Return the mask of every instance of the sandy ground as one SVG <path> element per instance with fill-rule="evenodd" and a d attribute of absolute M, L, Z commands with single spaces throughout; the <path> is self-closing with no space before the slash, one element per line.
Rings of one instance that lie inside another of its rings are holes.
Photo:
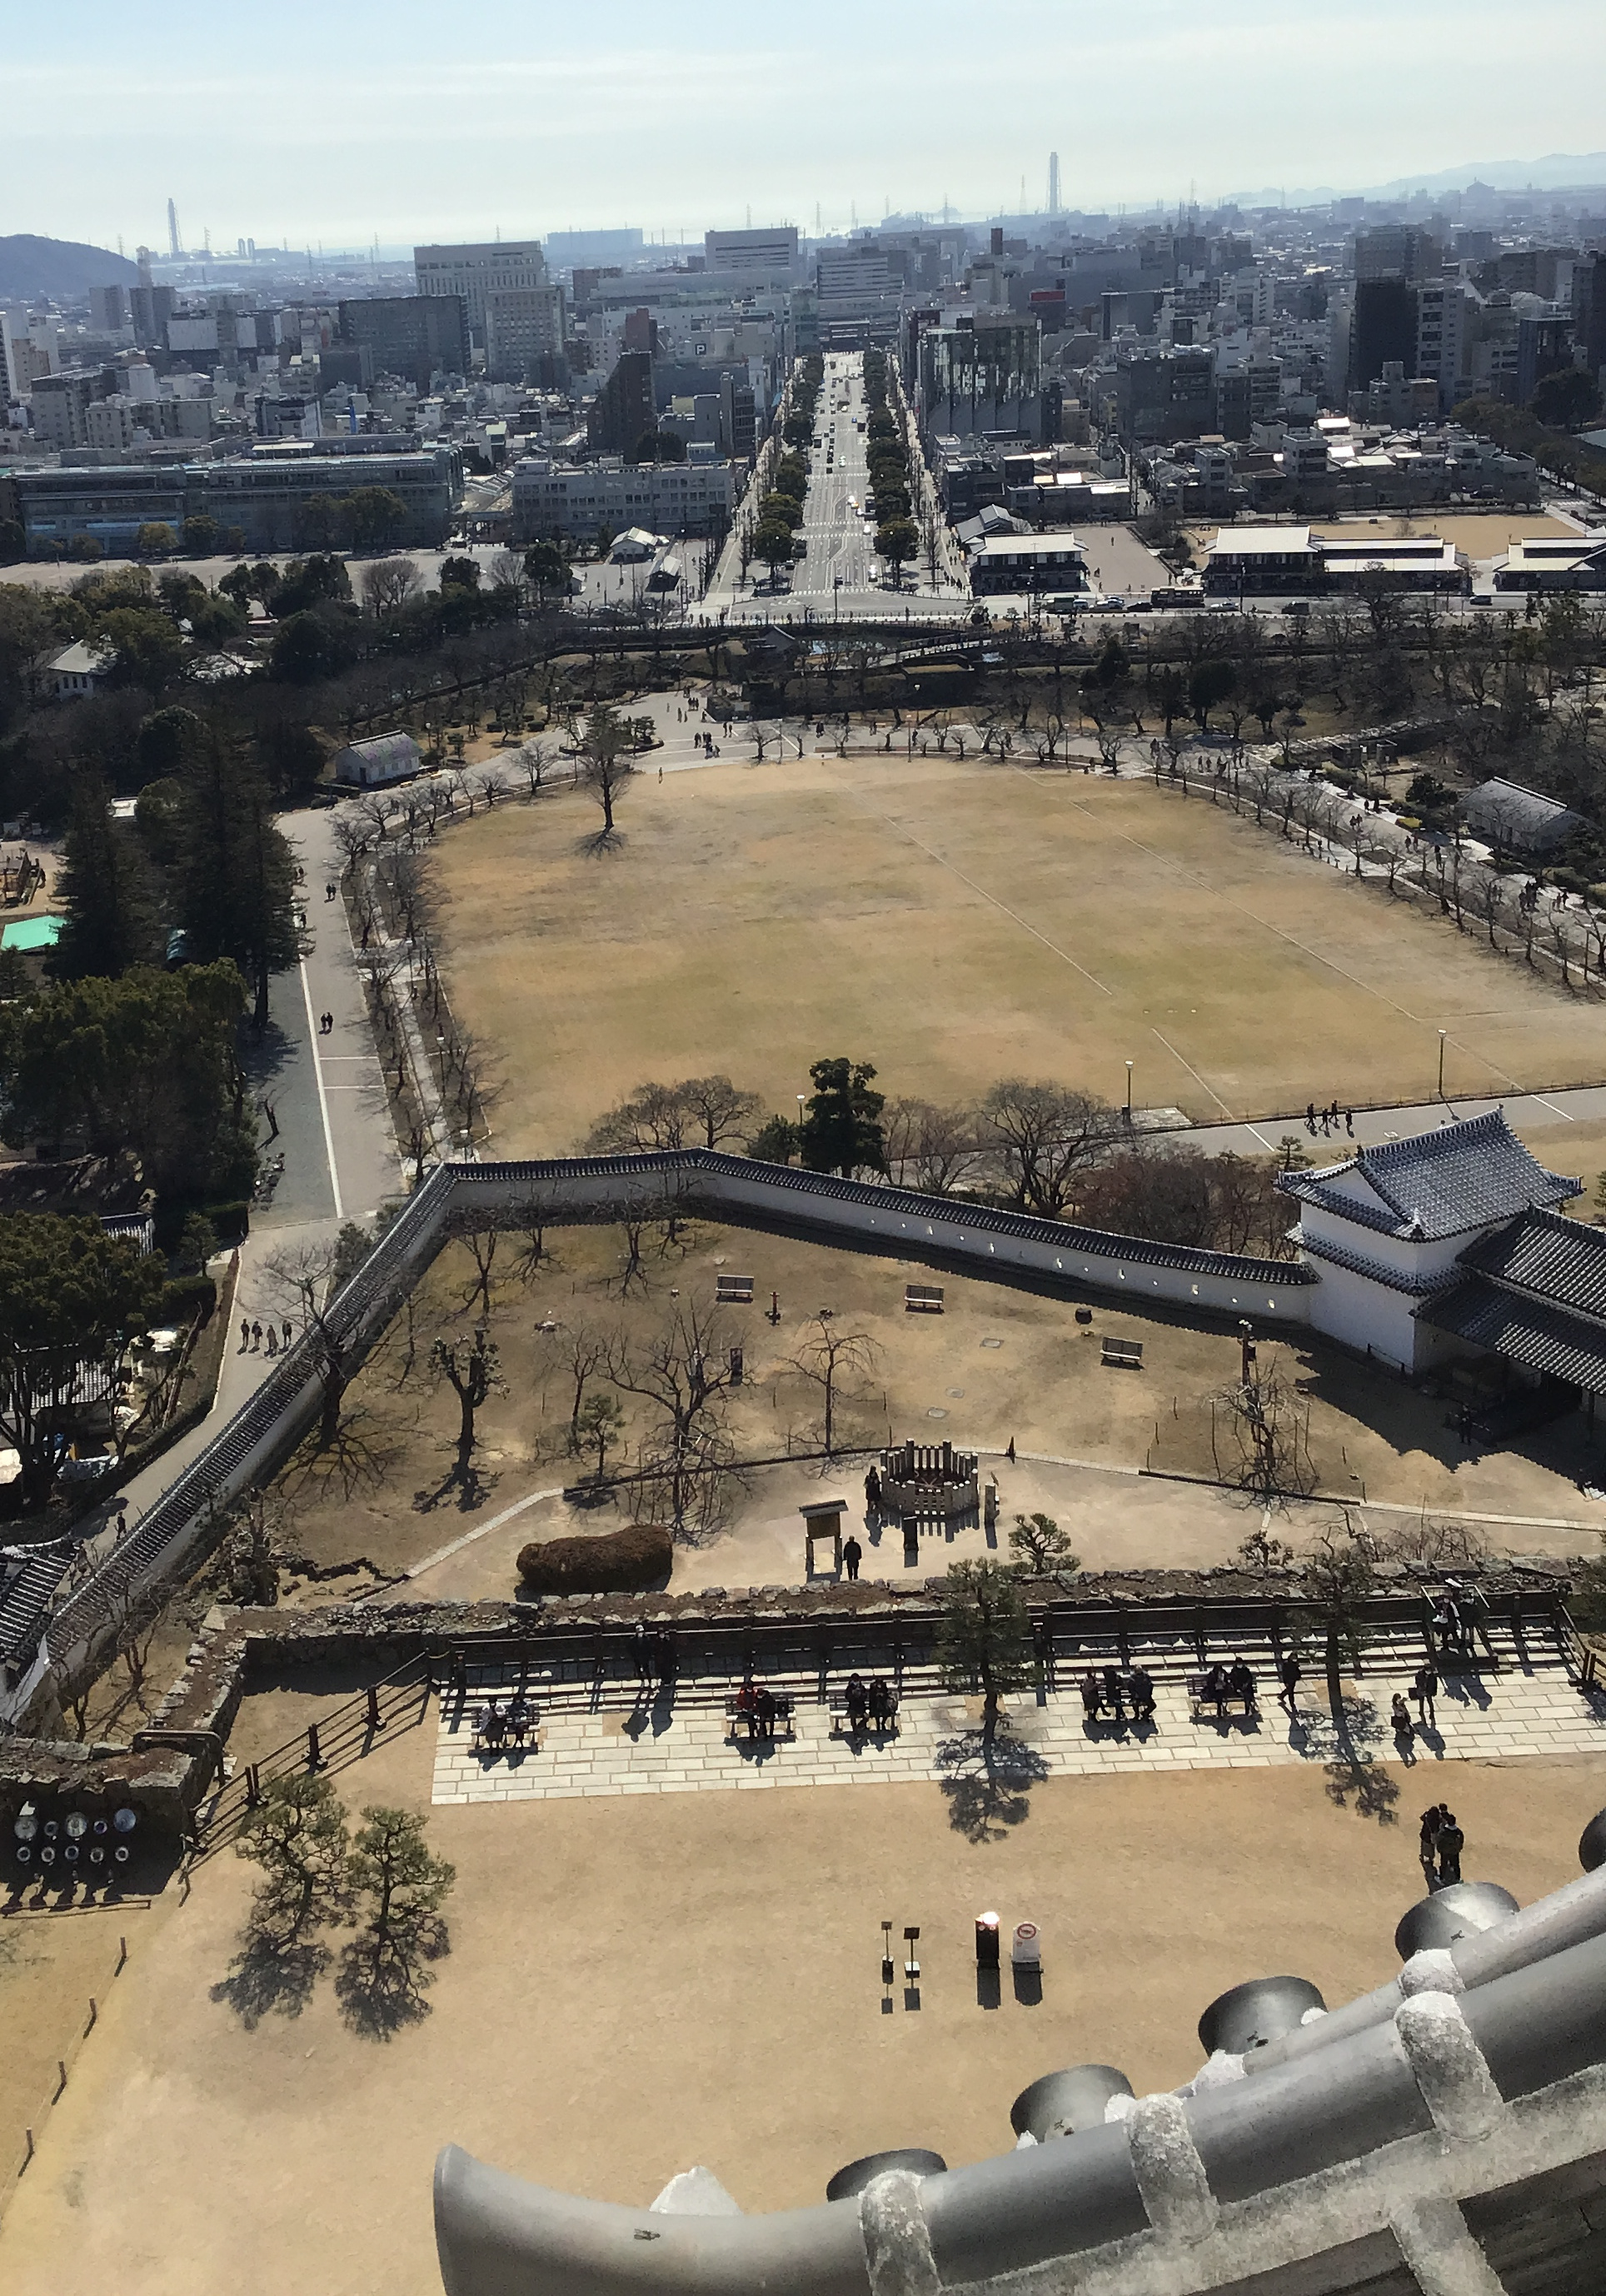
<path fill-rule="evenodd" d="M 456 1399 L 424 1367 L 434 1332 L 467 1329 L 471 1272 L 466 1244 L 448 1245 L 414 1298 L 414 1368 L 407 1374 L 405 1314 L 348 1392 L 349 1439 L 333 1457 L 299 1456 L 280 1478 L 287 1543 L 323 1567 L 365 1556 L 375 1573 L 296 1583 L 292 1601 L 326 1603 L 442 1555 L 414 1585 L 420 1596 L 511 1598 L 522 1545 L 547 1534 L 612 1529 L 636 1510 L 627 1491 L 616 1510 L 576 1507 L 556 1495 L 580 1472 L 565 1442 L 572 1392 L 564 1352 L 576 1330 L 610 1332 L 639 1346 L 681 1299 L 709 1301 L 722 1267 L 753 1276 L 754 1304 L 719 1311 L 716 1349 L 742 1345 L 745 1381 L 729 1398 L 736 1456 L 793 1462 L 758 1469 L 733 1495 L 729 1529 L 676 1554 L 676 1587 L 799 1584 L 805 1570 L 798 1507 L 830 1489 L 862 1506 L 863 1457 L 832 1465 L 794 1456 L 819 1449 L 819 1396 L 794 1367 L 818 1307 L 831 1306 L 837 1329 L 864 1334 L 874 1354 L 840 1400 L 838 1445 L 909 1439 L 979 1449 L 998 1485 L 1004 1538 L 1016 1511 L 1053 1513 L 1089 1568 L 1191 1567 L 1229 1561 L 1260 1514 L 1236 1493 L 1168 1477 L 1233 1478 L 1238 1454 L 1224 1413 L 1210 1406 L 1240 1369 L 1237 1333 L 1097 1304 L 1081 1326 L 1070 1303 L 942 1272 L 943 1316 L 908 1316 L 902 1307 L 905 1283 L 930 1279 L 930 1268 L 700 1223 L 668 1259 L 649 1255 L 647 1292 L 619 1300 L 620 1232 L 589 1228 L 551 1231 L 552 1259 L 532 1283 L 494 1281 L 491 1324 L 505 1389 L 483 1407 L 471 1477 L 453 1481 Z M 1567 1553 L 1592 1550 L 1594 1514 L 1576 1480 L 1599 1470 L 1580 1419 L 1513 1449 L 1473 1457 L 1445 1424 L 1450 1407 L 1318 1343 L 1262 1341 L 1261 1363 L 1298 1391 L 1318 1489 L 1372 1507 L 1371 1528 L 1385 1538 L 1406 1527 L 1385 1507 L 1521 1518 L 1479 1532 L 1497 1549 Z M 921 1544 L 922 1575 L 986 1546 L 978 1529 Z M 907 1576 L 900 1538 L 866 1538 L 865 1577 Z M 1145 1366 L 1137 1374 L 1104 1367 L 1099 1341 L 1105 1334 L 1141 1339 Z M 1302 1542 L 1332 1510 L 1292 1510 L 1280 1534 Z M 646 1406 L 623 1395 L 632 1440 L 651 1423 Z M 778 1328 L 764 1314 L 773 1292 L 782 1301 Z"/>
<path fill-rule="evenodd" d="M 960 1102 L 1010 1073 L 1054 1078 L 1120 1100 L 1131 1057 L 1139 1105 L 1178 1105 L 1198 1118 L 1405 1097 L 1433 1087 L 1440 1026 L 1450 1031 L 1445 1078 L 1453 1095 L 1606 1078 L 1606 1010 L 1554 991 L 1439 922 L 1299 856 L 1274 835 L 1209 804 L 1159 803 L 1150 785 L 930 758 L 725 765 L 632 785 L 620 805 L 621 844 L 595 851 L 596 811 L 582 795 L 495 812 L 453 832 L 437 858 L 454 1009 L 501 1054 L 494 1145 L 504 1152 L 563 1152 L 642 1079 L 724 1070 L 789 1113 L 815 1060 L 837 1052 L 873 1062 L 885 1091 Z"/>
<path fill-rule="evenodd" d="M 704 2161 L 750 2210 L 809 2202 L 843 2161 L 889 2144 L 930 2144 L 956 2164 L 1007 2149 L 1011 2098 L 1042 2071 L 1089 2060 L 1120 2064 L 1139 2091 L 1185 2079 L 1197 2066 L 1196 2018 L 1226 1986 L 1275 1970 L 1307 1974 L 1335 2005 L 1391 1972 L 1393 1923 L 1421 1892 L 1411 1784 L 1376 1817 L 1322 1773 L 1265 1772 L 1039 1784 L 985 1842 L 969 1840 L 938 1786 L 517 1805 L 437 1810 L 430 1841 L 458 1869 L 451 1937 L 424 2021 L 378 2044 L 345 2030 L 325 1978 L 301 2015 L 245 2026 L 209 1989 L 226 1973 L 247 1896 L 247 1869 L 224 1855 L 125 1971 L 0 2231 L 0 2276 L 10 2296 L 199 2296 L 224 2285 L 243 2296 L 316 2288 L 319 2296 L 434 2296 L 429 2177 L 437 2148 L 453 2140 L 516 2174 L 597 2197 L 644 2203 L 676 2169 Z M 1457 1765 L 1453 1786 L 1472 1878 L 1498 1878 L 1526 1901 L 1570 1877 L 1577 1833 L 1602 1798 L 1598 1764 Z M 996 1907 L 1005 1923 L 1037 1919 L 1046 1939 L 1042 2004 L 978 2005 L 971 1946 L 973 1915 Z M 348 1801 L 426 1801 L 432 1730 L 388 1746 L 340 1782 Z M 881 1919 L 922 1926 L 919 2009 L 881 2005 Z"/>
<path fill-rule="evenodd" d="M 1573 534 L 1577 529 L 1560 519 L 1537 512 L 1440 513 L 1430 509 L 1411 513 L 1406 522 L 1409 531 L 1417 535 L 1435 534 L 1468 555 L 1475 564 L 1505 554 L 1513 542 L 1524 537 Z M 1357 529 L 1375 530 L 1387 537 L 1400 529 L 1400 513 L 1386 512 L 1357 518 L 1315 517 L 1307 521 L 1319 531 L 1351 533 Z M 1211 526 L 1190 527 L 1185 529 L 1197 554 L 1202 556 L 1219 529 Z"/>
<path fill-rule="evenodd" d="M 58 2083 L 58 2062 L 71 2061 L 89 2019 L 90 2000 L 104 2010 L 115 1982 L 120 1938 L 127 1937 L 131 1954 L 142 1949 L 144 1939 L 163 1916 L 141 1904 L 116 1904 L 66 1913 L 20 1912 L 12 1901 L 0 1919 L 0 2180 L 8 2177 L 24 2145 L 24 2129 L 42 2130 Z M 7 1880 L 15 1872 L 7 1855 Z"/>

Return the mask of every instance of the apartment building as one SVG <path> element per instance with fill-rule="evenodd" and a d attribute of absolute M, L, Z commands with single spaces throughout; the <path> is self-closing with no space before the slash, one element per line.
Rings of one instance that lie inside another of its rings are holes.
<path fill-rule="evenodd" d="M 534 291 L 548 285 L 543 242 L 530 241 L 416 246 L 414 256 L 416 287 L 420 297 L 461 297 L 466 310 L 468 324 L 476 340 L 483 341 L 487 320 L 487 295 L 493 291 Z"/>

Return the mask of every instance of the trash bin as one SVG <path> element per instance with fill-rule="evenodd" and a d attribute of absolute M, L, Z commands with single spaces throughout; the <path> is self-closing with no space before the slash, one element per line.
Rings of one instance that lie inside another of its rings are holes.
<path fill-rule="evenodd" d="M 986 1913 L 977 1917 L 975 1924 L 976 1940 L 976 1961 L 979 1968 L 998 1969 L 1000 1963 L 1000 1928 L 998 1914 L 995 1911 Z"/>

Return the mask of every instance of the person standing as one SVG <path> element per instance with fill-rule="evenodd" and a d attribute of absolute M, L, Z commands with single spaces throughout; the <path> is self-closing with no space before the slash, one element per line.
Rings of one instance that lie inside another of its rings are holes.
<path fill-rule="evenodd" d="M 1296 1657 L 1291 1652 L 1282 1659 L 1279 1670 L 1281 1687 L 1277 1702 L 1287 1712 L 1291 1719 L 1297 1718 L 1296 1709 L 1297 1690 L 1302 1671 Z"/>
<path fill-rule="evenodd" d="M 257 1351 L 260 1347 L 262 1336 L 262 1326 L 259 1321 L 253 1321 L 251 1327 L 252 1351 Z"/>
<path fill-rule="evenodd" d="M 1390 1720 L 1393 1737 L 1401 1759 L 1408 1765 L 1414 1760 L 1414 1727 L 1403 1693 L 1397 1692 L 1392 1696 Z"/>
<path fill-rule="evenodd" d="M 1464 1835 L 1453 1815 L 1440 1804 L 1441 1822 L 1438 1832 L 1436 1843 L 1438 1868 L 1438 1882 L 1441 1887 L 1458 1883 L 1462 1881 L 1461 1860 L 1464 1846 Z"/>
<path fill-rule="evenodd" d="M 1430 1890 L 1435 1882 L 1438 1831 L 1440 1824 L 1440 1809 L 1438 1805 L 1430 1805 L 1422 1815 L 1420 1822 L 1419 1856 L 1427 1884 Z"/>
<path fill-rule="evenodd" d="M 842 1557 L 848 1580 L 851 1582 L 857 1582 L 863 1557 L 863 1550 L 856 1539 L 850 1535 L 844 1544 L 842 1551 Z"/>
<path fill-rule="evenodd" d="M 1430 1662 L 1424 1662 L 1414 1676 L 1412 1694 L 1417 1702 L 1422 1728 L 1436 1726 L 1436 1710 L 1435 1703 L 1438 1682 L 1437 1672 Z"/>
<path fill-rule="evenodd" d="M 249 1319 L 242 1317 L 241 1321 L 241 1352 L 248 1351 L 250 1340 L 250 1324 Z"/>

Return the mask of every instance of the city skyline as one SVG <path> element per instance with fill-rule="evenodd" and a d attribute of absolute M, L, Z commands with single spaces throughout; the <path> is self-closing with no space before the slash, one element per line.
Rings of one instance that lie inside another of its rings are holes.
<path fill-rule="evenodd" d="M 484 239 L 629 224 L 671 241 L 752 218 L 840 231 L 894 211 L 983 215 L 1046 209 L 1048 154 L 1059 151 L 1061 206 L 1111 211 L 1326 187 L 1343 193 L 1478 165 L 1472 155 L 1594 154 L 1602 140 L 1590 90 L 1606 73 L 1606 18 L 1572 0 L 1531 0 L 1518 45 L 1493 0 L 1419 0 L 1409 14 L 1360 0 L 1341 19 L 1290 16 L 1266 0 L 1225 0 L 1204 20 L 1183 0 L 1138 0 L 1112 29 L 1069 0 L 1008 0 L 979 26 L 948 0 L 921 12 L 896 0 L 870 23 L 835 0 L 811 12 L 808 36 L 755 43 L 731 0 L 705 0 L 666 45 L 661 16 L 630 0 L 610 14 L 609 42 L 584 25 L 538 25 L 502 0 L 489 0 L 471 58 L 433 53 L 438 20 L 414 0 L 387 12 L 384 47 L 373 53 L 370 8 L 331 19 L 294 0 L 274 19 L 287 37 L 266 53 L 253 34 L 182 4 L 159 64 L 125 17 L 92 0 L 89 38 L 70 56 L 31 22 L 18 28 L 8 64 L 25 127 L 9 139 L 0 184 L 11 228 L 163 251 L 171 196 L 191 247 L 261 243 L 403 247 L 415 239 Z"/>

